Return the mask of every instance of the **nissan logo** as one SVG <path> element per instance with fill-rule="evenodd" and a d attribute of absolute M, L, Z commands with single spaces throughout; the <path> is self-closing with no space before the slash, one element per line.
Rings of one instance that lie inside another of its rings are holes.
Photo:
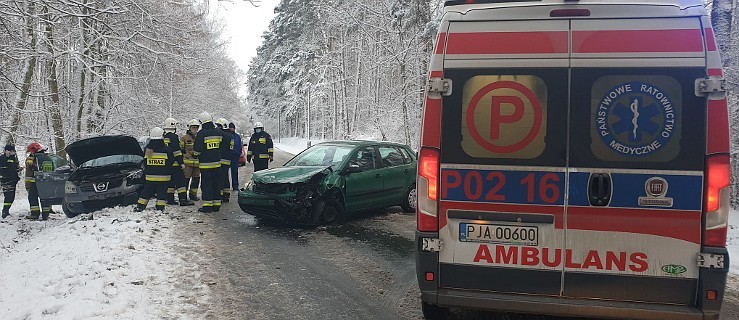
<path fill-rule="evenodd" d="M 93 185 L 96 192 L 102 192 L 107 191 L 108 185 L 108 183 L 99 183 Z"/>

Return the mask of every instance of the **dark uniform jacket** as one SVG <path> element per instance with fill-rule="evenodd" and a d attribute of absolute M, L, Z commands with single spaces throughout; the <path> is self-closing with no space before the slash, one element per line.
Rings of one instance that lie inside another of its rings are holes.
<path fill-rule="evenodd" d="M 4 153 L 0 157 L 0 181 L 3 185 L 8 184 L 13 184 L 17 183 L 20 179 L 18 175 L 18 171 L 19 167 L 17 156 L 14 155 L 8 158 Z"/>
<path fill-rule="evenodd" d="M 181 150 L 179 137 L 176 133 L 172 132 L 164 133 L 164 140 L 163 138 L 164 143 L 169 149 L 172 153 L 174 157 L 174 161 L 172 165 L 175 166 L 180 166 L 184 163 L 183 158 L 183 154 Z"/>
<path fill-rule="evenodd" d="M 262 131 L 262 132 L 253 134 L 249 142 L 247 153 L 247 161 L 251 161 L 252 157 L 256 160 L 257 159 L 268 159 L 272 157 L 274 152 L 273 142 L 271 137 L 267 132 Z"/>
<path fill-rule="evenodd" d="M 193 149 L 196 136 L 189 131 L 180 138 L 180 147 L 183 154 L 183 160 L 185 165 L 189 167 L 198 167 L 198 160 L 194 154 L 194 149 Z"/>
<path fill-rule="evenodd" d="M 195 156 L 199 158 L 199 166 L 201 170 L 219 169 L 221 165 L 221 143 L 223 139 L 222 131 L 215 128 L 215 125 L 211 122 L 207 122 L 202 125 L 202 130 L 198 132 L 198 134 L 195 140 L 194 147 Z"/>
<path fill-rule="evenodd" d="M 232 157 L 232 153 L 234 148 L 234 138 L 233 134 L 227 129 L 222 131 L 223 139 L 221 145 L 221 164 L 224 166 L 230 166 Z"/>
<path fill-rule="evenodd" d="M 145 156 L 144 171 L 146 182 L 169 182 L 171 179 L 172 166 L 175 161 L 175 158 L 171 151 L 165 144 L 163 140 L 156 139 L 149 142 L 145 149 Z"/>
<path fill-rule="evenodd" d="M 36 163 L 36 154 L 29 154 L 26 159 L 25 164 L 25 185 L 26 189 L 31 189 L 36 181 L 35 176 L 35 172 L 38 171 L 38 167 Z"/>

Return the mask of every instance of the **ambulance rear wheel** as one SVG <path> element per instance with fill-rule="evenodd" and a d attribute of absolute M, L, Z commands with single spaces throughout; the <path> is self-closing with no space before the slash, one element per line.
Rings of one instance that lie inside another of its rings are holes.
<path fill-rule="evenodd" d="M 430 304 L 422 300 L 422 311 L 425 319 L 432 320 L 443 320 L 448 318 L 450 312 L 449 308 Z"/>

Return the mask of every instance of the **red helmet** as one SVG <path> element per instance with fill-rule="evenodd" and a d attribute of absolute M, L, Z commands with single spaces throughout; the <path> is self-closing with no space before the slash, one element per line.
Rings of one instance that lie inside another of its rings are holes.
<path fill-rule="evenodd" d="M 38 143 L 35 142 L 30 144 L 27 147 L 27 152 L 33 154 L 38 152 L 42 150 L 42 146 Z"/>

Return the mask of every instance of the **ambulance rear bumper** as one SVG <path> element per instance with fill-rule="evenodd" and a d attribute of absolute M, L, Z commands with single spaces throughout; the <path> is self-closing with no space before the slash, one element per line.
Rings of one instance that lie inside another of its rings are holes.
<path fill-rule="evenodd" d="M 567 316 L 623 319 L 664 320 L 698 320 L 719 319 L 719 311 L 707 312 L 685 306 L 653 305 L 654 304 L 589 300 L 552 297 L 517 295 L 483 292 L 454 289 L 440 289 L 422 292 L 422 300 L 444 307 L 449 306 L 476 309 L 504 311 L 519 313 Z"/>

